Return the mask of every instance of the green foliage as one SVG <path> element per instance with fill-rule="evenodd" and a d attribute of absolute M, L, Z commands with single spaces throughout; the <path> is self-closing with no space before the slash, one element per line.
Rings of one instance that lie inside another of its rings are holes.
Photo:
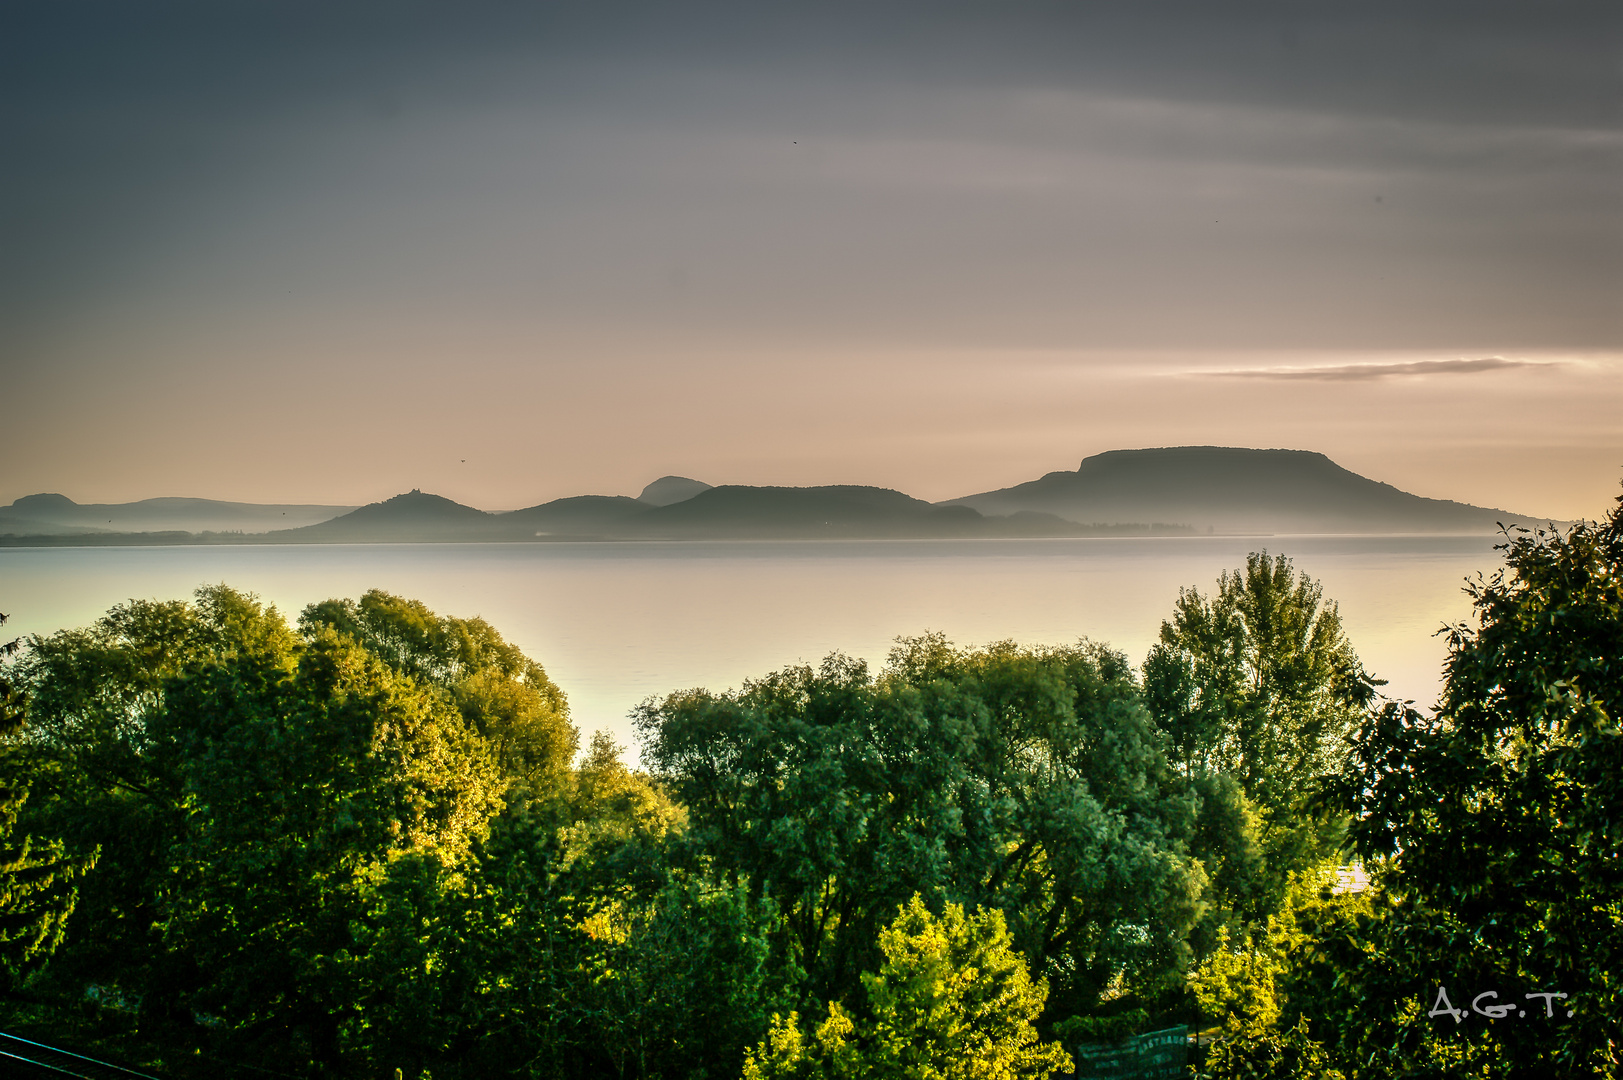
<path fill-rule="evenodd" d="M 1223 572 L 1215 595 L 1207 598 L 1194 589 L 1181 590 L 1173 619 L 1162 624 L 1160 639 L 1145 663 L 1145 694 L 1152 713 L 1171 739 L 1174 763 L 1190 776 L 1226 774 L 1238 778 L 1249 798 L 1271 814 L 1290 810 L 1312 780 L 1338 764 L 1338 753 L 1371 697 L 1370 685 L 1343 630 L 1335 603 L 1323 604 L 1321 587 L 1281 556 L 1270 559 L 1266 552 L 1249 554 L 1244 571 Z"/>
<path fill-rule="evenodd" d="M 49 958 L 64 937 L 67 921 L 77 904 L 78 891 L 73 882 L 94 867 L 98 850 L 78 858 L 68 858 L 59 842 L 16 833 L 16 822 L 27 800 L 28 790 L 14 783 L 0 792 L 0 985 L 12 990 Z"/>
<path fill-rule="evenodd" d="M 130 602 L 89 627 L 31 641 L 16 682 L 29 696 L 29 724 L 6 741 L 6 765 L 37 780 L 23 831 L 53 839 L 9 851 L 13 882 L 39 879 L 41 851 L 59 852 L 57 880 L 100 848 L 104 858 L 85 878 L 66 940 L 35 990 L 61 1014 L 127 1015 L 151 1066 L 188 1072 L 195 1053 L 247 1057 L 283 1073 L 337 1075 L 733 1077 L 799 976 L 767 934 L 780 919 L 774 903 L 695 864 L 679 869 L 669 857 L 686 815 L 658 783 L 622 764 L 617 746 L 600 734 L 577 769 L 568 763 L 577 739 L 561 695 L 538 667 L 477 620 L 441 619 L 421 605 L 380 593 L 312 606 L 295 633 L 275 611 L 222 586 L 201 590 L 193 603 Z M 67 910 L 55 908 L 33 947 L 61 931 Z M 14 889 L 1 934 L 28 914 Z"/>
<path fill-rule="evenodd" d="M 876 972 L 863 974 L 864 1006 L 852 1014 L 831 1002 L 827 1018 L 806 1036 L 796 1012 L 774 1020 L 771 1032 L 745 1062 L 744 1080 L 1042 1080 L 1073 1063 L 1058 1043 L 1040 1043 L 1033 1022 L 1042 1010 L 1047 986 L 1031 980 L 1024 960 L 1013 948 L 1001 911 L 983 911 L 967 918 L 961 906 L 949 904 L 937 919 L 916 894 L 878 938 L 883 961 Z"/>
<path fill-rule="evenodd" d="M 9 676 L 7 664 L 17 653 L 21 644 L 18 638 L 0 643 L 0 737 L 8 737 L 15 734 L 23 722 L 23 700 L 19 690 Z M 9 619 L 9 615 L 0 612 L 0 626 Z"/>
<path fill-rule="evenodd" d="M 34 641 L 20 671 L 29 695 L 29 725 L 12 748 L 37 774 L 30 824 L 75 852 L 103 851 L 97 870 L 84 879 L 75 932 L 50 972 L 63 993 L 85 988 L 139 1004 L 143 1031 L 179 1047 L 222 1038 L 290 1063 L 313 1060 L 329 1068 L 369 1038 L 365 1003 L 381 1000 L 379 959 L 366 945 L 380 932 L 371 920 L 385 897 L 410 895 L 398 875 L 453 877 L 485 834 L 504 785 L 491 748 L 468 723 L 448 691 L 381 662 L 354 640 L 318 625 L 297 636 L 274 610 L 223 587 L 200 590 L 195 604 L 131 602 L 88 628 Z"/>
<path fill-rule="evenodd" d="M 1371 914 L 1371 901 L 1366 892 L 1338 891 L 1336 874 L 1326 866 L 1312 872 L 1292 876 L 1283 906 L 1263 923 L 1242 929 L 1220 928 L 1218 944 L 1190 974 L 1190 988 L 1204 1018 L 1219 1021 L 1227 1032 L 1247 1036 L 1273 1028 L 1282 1016 L 1291 1020 L 1323 1002 L 1323 987 L 1313 988 L 1304 980 L 1303 973 L 1322 961 L 1325 938 Z"/>
<path fill-rule="evenodd" d="M 1302 812 L 1318 777 L 1338 766 L 1348 735 L 1364 713 L 1376 685 L 1365 673 L 1345 633 L 1335 604 L 1323 602 L 1321 587 L 1284 557 L 1250 554 L 1243 570 L 1222 573 L 1214 596 L 1185 588 L 1144 664 L 1144 694 L 1151 713 L 1170 741 L 1172 762 L 1201 800 L 1191 847 L 1210 873 L 1210 915 L 1196 937 L 1201 955 L 1214 947 L 1217 928 L 1226 923 L 1236 932 L 1263 923 L 1284 904 L 1290 874 L 1306 871 L 1335 853 L 1341 841 L 1340 821 Z"/>
<path fill-rule="evenodd" d="M 581 924 L 594 945 L 580 972 L 585 982 L 574 1000 L 592 1019 L 583 1041 L 603 1052 L 620 1076 L 735 1077 L 745 1048 L 767 1027 L 776 986 L 770 946 L 764 931 L 773 913 L 760 911 L 742 888 L 673 881 L 648 903 L 608 903 Z"/>
<path fill-rule="evenodd" d="M 1342 1060 L 1325 1021 L 1328 1015 L 1357 1008 L 1359 989 L 1346 983 L 1346 964 L 1364 944 L 1374 920 L 1373 898 L 1365 891 L 1338 891 L 1335 874 L 1327 868 L 1292 878 L 1283 910 L 1246 936 L 1231 939 L 1225 927 L 1220 944 L 1191 976 L 1191 986 L 1205 1016 L 1222 1022 L 1222 1035 L 1209 1051 L 1201 1075 L 1209 1080 L 1256 1078 L 1318 1077 L 1331 1080 L 1362 1074 Z"/>
<path fill-rule="evenodd" d="M 623 751 L 606 732 L 594 732 L 588 752 L 564 789 L 562 809 L 564 815 L 558 837 L 563 853 L 563 865 L 585 874 L 593 863 L 592 874 L 636 860 L 660 860 L 663 856 L 659 849 L 686 825 L 686 811 L 646 775 L 629 770 L 620 759 Z"/>
<path fill-rule="evenodd" d="M 401 855 L 430 856 L 450 866 L 464 862 L 496 809 L 501 785 L 493 762 L 444 698 L 393 672 L 353 644 L 325 631 L 300 652 L 291 675 L 271 678 L 260 664 L 220 666 L 174 686 L 150 727 L 156 751 L 173 757 L 182 781 L 182 828 L 168 851 L 173 890 L 166 901 L 165 946 L 192 959 L 205 975 L 188 1003 L 238 1028 L 264 1030 L 293 1024 L 306 1029 L 314 1058 L 332 1064 L 340 1051 L 342 1028 L 362 992 L 352 960 L 365 955 L 355 938 L 370 891 Z"/>
<path fill-rule="evenodd" d="M 1061 1021 L 1053 1025 L 1053 1033 L 1063 1044 L 1113 1043 L 1120 1042 L 1148 1030 L 1151 1020 L 1151 1014 L 1143 1008 L 1133 1008 L 1113 1015 L 1103 1016 L 1080 1016 Z"/>
<path fill-rule="evenodd" d="M 1443 969 L 1448 963 L 1446 949 L 1471 945 L 1472 936 L 1453 921 L 1382 892 L 1341 896 L 1299 914 L 1300 937 L 1293 943 L 1285 974 L 1277 981 L 1283 992 L 1284 1019 L 1277 1029 L 1246 1028 L 1228 1039 L 1217 1061 L 1229 1061 L 1230 1075 L 1245 1075 L 1243 1069 L 1272 1059 L 1282 1032 L 1307 1024 L 1305 1039 L 1322 1048 L 1337 1069 L 1357 1078 L 1420 1077 L 1442 1080 L 1455 1077 L 1519 1075 L 1504 1068 L 1502 1036 L 1511 1030 L 1503 1024 L 1484 1025 L 1463 1035 L 1427 1017 L 1430 969 Z M 1472 967 L 1468 956 L 1460 966 Z"/>
<path fill-rule="evenodd" d="M 1432 1063 L 1444 1049 L 1460 1060 L 1490 1060 L 1495 1075 L 1529 1075 L 1552 1069 L 1566 1076 L 1618 1076 L 1615 1018 L 1623 1013 L 1619 960 L 1623 953 L 1623 759 L 1623 506 L 1623 499 L 1606 521 L 1562 533 L 1520 532 L 1505 545 L 1507 569 L 1470 587 L 1476 625 L 1453 627 L 1441 707 L 1429 717 L 1393 702 L 1374 713 L 1354 741 L 1352 763 L 1342 776 L 1338 794 L 1357 816 L 1352 835 L 1368 858 L 1389 860 L 1390 912 L 1374 928 L 1367 953 L 1350 971 L 1378 1005 L 1344 1024 L 1339 1036 L 1351 1052 L 1392 1047 L 1390 1074 L 1426 1067 L 1429 1076 L 1446 1074 Z M 1494 990 L 1519 998 L 1525 992 L 1560 991 L 1571 995 L 1553 1018 L 1490 1023 L 1475 1014 L 1468 1025 L 1424 1019 L 1404 1025 L 1397 1008 L 1427 1010 L 1441 985 L 1455 992 Z"/>
<path fill-rule="evenodd" d="M 1277 866 L 1277 852 L 1269 851 L 1269 841 L 1278 835 L 1233 775 L 1198 776 L 1186 782 L 1199 800 L 1199 808 L 1189 839 L 1189 850 L 1200 858 L 1208 876 L 1207 915 L 1193 936 L 1198 955 L 1204 956 L 1215 945 L 1215 933 L 1225 926 L 1238 933 L 1249 933 L 1248 928 L 1262 923 L 1284 903 L 1286 889 Z"/>
<path fill-rule="evenodd" d="M 784 938 L 793 960 L 808 971 L 810 994 L 832 1000 L 852 992 L 859 972 L 873 969 L 880 921 L 913 895 L 1004 910 L 1015 946 L 1053 986 L 1057 1016 L 1089 1011 L 1105 993 L 1181 978 L 1182 938 L 1194 917 L 1200 872 L 1178 851 L 1193 805 L 1166 790 L 1167 775 L 1157 739 L 1123 658 L 1093 645 L 1045 650 L 1003 645 L 958 652 L 937 635 L 901 642 L 880 679 L 846 657 L 774 673 L 728 695 L 686 692 L 640 708 L 644 754 L 688 808 L 693 848 L 782 909 Z"/>
<path fill-rule="evenodd" d="M 465 866 L 449 870 L 438 860 L 413 856 L 394 859 L 368 895 L 370 936 L 355 946 L 369 995 L 352 1045 L 363 1076 L 427 1068 L 437 1077 L 736 1077 L 746 1047 L 759 1038 L 792 975 L 772 953 L 766 935 L 776 912 L 741 888 L 671 867 L 667 849 L 682 827 L 682 812 L 649 778 L 624 766 L 612 741 L 599 732 L 586 759 L 548 797 L 511 800 Z"/>
<path fill-rule="evenodd" d="M 547 677 L 542 667 L 503 639 L 485 620 L 437 616 L 420 602 L 371 589 L 357 601 L 331 600 L 306 607 L 299 624 L 308 637 L 324 626 L 352 640 L 402 673 L 451 691 L 466 720 L 491 744 L 505 772 L 527 792 L 544 793 L 561 781 L 578 747 L 578 733 L 569 721 L 567 703 L 561 690 Z"/>
<path fill-rule="evenodd" d="M 1295 1026 L 1284 1028 L 1249 1027 L 1213 1045 L 1202 1068 L 1197 1073 L 1199 1080 L 1347 1080 L 1348 1075 L 1333 1065 L 1329 1051 L 1309 1033 L 1307 1021 L 1302 1018 Z"/>
<path fill-rule="evenodd" d="M 1278 979 L 1285 971 L 1276 922 L 1272 920 L 1256 940 L 1233 941 L 1228 927 L 1221 928 L 1217 946 L 1190 975 L 1190 986 L 1203 1017 L 1224 1018 L 1234 1030 L 1268 1028 L 1278 1020 L 1280 1013 Z"/>
<path fill-rule="evenodd" d="M 16 823 L 28 797 L 29 771 L 25 760 L 0 743 L 0 762 L 7 774 L 0 781 L 0 988 L 14 989 L 53 952 L 63 937 L 67 920 L 79 897 L 72 882 L 92 867 L 98 852 L 93 851 L 80 858 L 68 858 L 59 842 L 16 833 Z M 14 741 L 24 724 L 24 696 L 10 676 L 8 661 L 17 654 L 19 641 L 0 642 L 0 740 Z M 9 618 L 0 612 L 0 626 Z"/>

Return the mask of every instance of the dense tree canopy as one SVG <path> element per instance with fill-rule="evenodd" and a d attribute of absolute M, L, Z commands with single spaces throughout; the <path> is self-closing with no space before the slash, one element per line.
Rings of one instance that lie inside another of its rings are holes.
<path fill-rule="evenodd" d="M 578 765 L 570 761 L 578 741 L 562 695 L 541 669 L 481 621 L 441 618 L 420 604 L 379 592 L 310 606 L 295 630 L 274 610 L 223 586 L 200 590 L 194 602 L 130 602 L 88 627 L 32 641 L 16 672 L 28 702 L 27 724 L 4 739 L 5 766 L 36 781 L 24 824 L 62 849 L 71 869 L 99 851 L 62 949 L 29 992 L 53 1016 L 92 1000 L 106 1024 L 130 1014 L 153 1066 L 214 1076 L 223 1059 L 250 1059 L 288 1074 L 442 1076 L 734 1076 L 794 974 L 766 938 L 777 908 L 714 876 L 676 871 L 667 855 L 686 813 L 657 786 L 619 761 L 620 749 L 600 733 Z M 17 889 L 10 890 L 0 931 L 35 917 Z"/>
<path fill-rule="evenodd" d="M 282 1045 L 285 1030 L 315 1061 L 336 1064 L 344 1024 L 362 1022 L 355 959 L 370 898 L 405 856 L 431 857 L 448 865 L 466 862 L 500 804 L 501 779 L 493 757 L 446 693 L 387 666 L 350 638 L 320 626 L 301 639 L 276 612 L 224 587 L 201 590 L 196 605 L 135 602 L 115 610 L 94 627 L 39 641 L 22 667 L 31 698 L 27 737 L 20 748 L 41 772 L 40 823 L 82 850 L 102 849 L 104 870 L 85 880 L 86 917 L 98 934 L 77 939 L 68 966 L 139 1000 L 152 1019 L 187 1026 L 208 1015 L 253 1039 Z"/>
<path fill-rule="evenodd" d="M 372 589 L 357 601 L 332 600 L 308 606 L 299 621 L 306 634 L 323 625 L 353 640 L 398 671 L 451 691 L 466 719 L 491 743 L 506 774 L 530 788 L 541 791 L 560 780 L 578 747 L 578 734 L 569 721 L 567 701 L 539 664 L 508 643 L 485 620 L 437 616 L 422 603 Z"/>
<path fill-rule="evenodd" d="M 1617 726 L 1623 698 L 1623 510 L 1622 500 L 1606 521 L 1561 532 L 1516 532 L 1504 546 L 1505 570 L 1469 586 L 1474 620 L 1451 628 L 1444 689 L 1437 709 L 1423 714 L 1405 703 L 1386 702 L 1369 712 L 1326 796 L 1352 814 L 1350 838 L 1371 866 L 1377 889 L 1361 902 L 1317 905 L 1275 960 L 1284 1009 L 1277 1027 L 1246 1030 L 1215 1053 L 1207 1065 L 1211 1077 L 1343 1076 L 1350 1080 L 1404 1077 L 1619 1077 L 1623 1067 L 1615 1021 L 1623 1012 L 1618 970 L 1623 944 L 1623 838 L 1616 808 L 1623 803 L 1623 735 Z"/>
<path fill-rule="evenodd" d="M 1042 1011 L 1047 986 L 1032 981 L 1023 958 L 1012 948 L 1002 912 L 994 909 L 967 916 L 961 906 L 949 903 L 937 918 L 916 894 L 879 933 L 878 947 L 883 957 L 877 971 L 861 976 L 863 996 L 851 1012 L 832 1002 L 825 1020 L 805 1032 L 797 1013 L 775 1018 L 770 1032 L 745 1063 L 744 1080 L 1042 1080 L 1073 1063 L 1057 1042 L 1041 1043 L 1033 1022 Z"/>
<path fill-rule="evenodd" d="M 1520 1076 L 1552 1068 L 1569 1077 L 1623 1075 L 1616 1021 L 1623 1012 L 1623 817 L 1623 582 L 1623 504 L 1622 500 L 1606 521 L 1560 532 L 1518 533 L 1505 545 L 1507 569 L 1471 587 L 1475 624 L 1453 627 L 1441 706 L 1429 716 L 1392 703 L 1375 713 L 1359 735 L 1340 789 L 1357 818 L 1352 834 L 1368 858 L 1385 860 L 1392 911 L 1379 935 L 1379 960 L 1358 969 L 1368 981 L 1431 1011 L 1439 986 L 1456 995 L 1491 989 L 1538 1016 L 1535 1021 L 1455 1024 L 1452 1018 L 1402 1029 L 1377 1013 L 1378 1034 L 1358 1028 L 1359 1041 L 1390 1039 L 1397 1065 L 1451 1058 L 1426 1042 L 1441 1041 Z M 1553 1016 L 1523 995 L 1547 991 L 1568 994 Z"/>
<path fill-rule="evenodd" d="M 688 808 L 696 850 L 780 906 L 794 960 L 806 969 L 813 996 L 840 999 L 875 965 L 879 926 L 912 895 L 1004 910 L 1015 945 L 1052 986 L 1051 1006 L 1064 1015 L 1093 1008 L 1104 994 L 1179 978 L 1184 935 L 1195 916 L 1201 873 L 1180 851 L 1179 839 L 1193 812 L 1192 800 L 1170 793 L 1159 742 L 1122 656 L 1095 646 L 1030 650 L 1006 644 L 975 651 L 958 651 L 937 635 L 903 641 L 877 679 L 861 663 L 842 657 L 774 673 L 728 695 L 693 691 L 643 706 L 638 717 L 647 759 Z"/>

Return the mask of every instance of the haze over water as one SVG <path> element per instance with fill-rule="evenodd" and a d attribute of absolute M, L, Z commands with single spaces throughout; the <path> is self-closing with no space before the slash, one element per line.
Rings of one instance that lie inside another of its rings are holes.
<path fill-rule="evenodd" d="M 1493 536 L 1275 536 L 1016 540 L 705 542 L 0 549 L 0 587 L 11 632 L 27 635 L 88 624 L 113 605 L 132 598 L 180 599 L 202 584 L 222 582 L 257 594 L 293 619 L 307 603 L 378 588 L 423 601 L 440 614 L 483 617 L 545 668 L 569 696 L 573 719 L 584 733 L 606 728 L 636 752 L 627 712 L 647 697 L 700 685 L 717 691 L 792 663 L 814 663 L 836 649 L 881 665 L 895 637 L 939 630 L 960 645 L 1006 640 L 1063 645 L 1083 636 L 1107 643 L 1140 663 L 1183 586 L 1210 592 L 1222 570 L 1239 567 L 1253 549 L 1287 554 L 1339 604 L 1346 628 L 1368 670 L 1389 681 L 1386 693 L 1428 705 L 1435 699 L 1445 647 L 1436 630 L 1470 615 L 1462 581 L 1500 566 Z"/>

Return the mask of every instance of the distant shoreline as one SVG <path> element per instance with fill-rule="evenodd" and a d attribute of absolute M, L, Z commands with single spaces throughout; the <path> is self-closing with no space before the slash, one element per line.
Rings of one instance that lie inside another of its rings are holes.
<path fill-rule="evenodd" d="M 910 543 L 927 542 L 976 543 L 1045 542 L 1078 540 L 1101 541 L 1152 540 L 1179 541 L 1222 540 L 1329 539 L 1342 538 L 1377 539 L 1475 538 L 1498 539 L 1503 533 L 1478 531 L 1440 531 L 1225 533 L 1188 532 L 1184 533 L 1128 533 L 1028 536 L 819 536 L 607 537 L 566 536 L 526 539 L 368 540 L 299 540 L 250 538 L 238 540 L 192 539 L 169 537 L 142 539 L 123 537 L 46 536 L 30 537 L 0 536 L 0 549 L 35 550 L 163 547 L 180 548 L 210 547 L 217 548 L 275 547 L 283 548 L 388 546 L 395 547 L 602 545 L 789 544 Z M 1555 522 L 1559 528 L 1573 523 Z"/>
<path fill-rule="evenodd" d="M 1506 524 L 1542 523 L 1534 516 L 1415 495 L 1351 472 L 1317 452 L 1200 446 L 1111 451 L 1084 459 L 1076 471 L 1057 471 L 1012 487 L 933 504 L 890 488 L 842 484 L 805 487 L 713 485 L 690 478 L 664 475 L 636 496 L 575 495 L 505 513 L 492 513 L 417 489 L 314 521 L 308 519 L 344 508 L 314 504 L 252 504 L 164 498 L 128 504 L 77 504 L 62 494 L 31 494 L 0 510 L 0 547 L 256 546 L 397 543 L 617 543 L 642 541 L 1089 538 L 1176 536 L 1385 535 L 1497 535 Z"/>

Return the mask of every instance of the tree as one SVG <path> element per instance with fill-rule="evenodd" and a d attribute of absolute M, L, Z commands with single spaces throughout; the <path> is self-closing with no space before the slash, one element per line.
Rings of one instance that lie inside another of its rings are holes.
<path fill-rule="evenodd" d="M 262 634 L 271 624 L 247 616 L 237 594 L 222 589 L 200 591 L 195 605 L 182 602 L 134 602 L 116 607 L 92 626 L 33 639 L 16 668 L 16 683 L 27 692 L 27 724 L 7 745 L 8 763 L 32 778 L 32 795 L 22 816 L 31 833 L 51 838 L 77 859 L 102 854 L 94 872 L 81 880 L 72 933 L 54 958 L 47 975 L 72 998 L 94 985 L 102 996 L 139 1003 L 142 1028 L 153 1033 L 185 1032 L 196 1028 L 183 999 L 198 977 L 185 957 L 169 953 L 162 943 L 169 846 L 180 831 L 178 778 L 165 774 L 151 754 L 146 722 L 161 707 L 166 681 L 181 677 L 188 668 L 247 647 L 272 651 L 292 645 L 285 625 L 267 642 Z"/>
<path fill-rule="evenodd" d="M 1372 915 L 1371 898 L 1361 890 L 1338 890 L 1336 873 L 1325 870 L 1293 876 L 1284 907 L 1253 933 L 1234 936 L 1222 927 L 1218 944 L 1191 974 L 1190 985 L 1203 1017 L 1221 1022 L 1224 1035 L 1206 1057 L 1204 1075 L 1214 1078 L 1321 1077 L 1325 1080 L 1342 1075 L 1332 1067 L 1330 1053 L 1308 1027 L 1308 1014 L 1320 1020 L 1319 1011 L 1340 989 L 1332 978 L 1327 986 L 1320 978 L 1326 966 L 1325 946 L 1343 941 Z"/>
<path fill-rule="evenodd" d="M 357 601 L 331 600 L 306 607 L 299 623 L 307 635 L 324 626 L 351 638 L 399 672 L 450 691 L 466 719 L 494 748 L 505 773 L 527 793 L 544 795 L 560 782 L 578 748 L 579 734 L 570 722 L 566 698 L 540 665 L 505 640 L 485 620 L 437 616 L 422 603 L 371 589 Z"/>
<path fill-rule="evenodd" d="M 19 638 L 0 643 L 0 735 L 12 736 L 21 725 L 23 717 L 23 704 L 20 693 L 7 674 L 4 664 L 16 656 L 21 643 Z M 9 619 L 9 615 L 0 612 L 0 627 Z"/>
<path fill-rule="evenodd" d="M 170 687 L 151 729 L 155 747 L 181 778 L 183 827 L 169 851 L 172 888 L 165 901 L 167 947 L 190 957 L 204 973 L 190 1004 L 244 1031 L 298 1029 L 310 1039 L 310 1057 L 329 1068 L 338 1065 L 346 1024 L 365 1025 L 355 1005 L 365 998 L 357 926 L 364 924 L 368 896 L 404 856 L 462 865 L 499 807 L 500 777 L 490 754 L 446 699 L 395 673 L 355 645 L 327 631 L 310 640 L 285 675 L 273 661 L 240 661 L 206 670 Z"/>
<path fill-rule="evenodd" d="M 901 641 L 878 680 L 861 663 L 839 656 L 751 681 L 737 693 L 688 692 L 645 704 L 637 714 L 646 759 L 688 808 L 690 845 L 715 867 L 777 902 L 791 959 L 807 971 L 809 994 L 835 1000 L 853 991 L 859 972 L 873 969 L 880 922 L 916 891 L 935 903 L 954 902 L 1004 910 L 1015 946 L 1054 988 L 1050 1011 L 1061 1017 L 1095 1009 L 1102 995 L 1181 981 L 1184 935 L 1195 918 L 1200 876 L 1178 847 L 1193 810 L 1190 800 L 1168 793 L 1164 759 L 1124 658 L 1093 645 L 1047 650 L 1003 644 L 976 651 L 957 651 L 939 635 Z"/>
<path fill-rule="evenodd" d="M 0 973 L 7 988 L 14 988 L 30 972 L 46 960 L 60 943 L 79 894 L 73 882 L 94 866 L 97 850 L 78 858 L 68 858 L 59 843 L 25 834 L 18 836 L 15 827 L 29 795 L 27 766 L 14 755 L 6 755 L 4 780 L 0 780 Z M 7 661 L 17 654 L 20 642 L 15 639 L 0 644 L 0 745 L 13 743 L 24 725 L 24 696 L 9 676 Z M 0 612 L 0 626 L 9 618 Z"/>
<path fill-rule="evenodd" d="M 222 1037 L 288 1062 L 313 1061 L 330 1072 L 367 1036 L 366 1004 L 378 1000 L 377 984 L 402 981 L 370 947 L 407 899 L 433 900 L 444 888 L 405 888 L 406 881 L 454 884 L 499 807 L 504 784 L 491 747 L 467 721 L 448 690 L 383 663 L 354 639 L 317 624 L 297 636 L 275 610 L 222 586 L 198 591 L 196 604 L 136 602 L 116 609 L 92 627 L 35 640 L 22 666 L 31 722 L 20 748 L 42 769 L 36 823 L 74 849 L 99 844 L 109 855 L 85 881 L 81 928 L 54 972 L 69 986 L 92 983 L 140 1000 L 146 1033 L 184 1045 L 203 1039 L 200 1016 Z"/>
<path fill-rule="evenodd" d="M 1622 498 L 1605 521 L 1561 531 L 1518 532 L 1506 538 L 1504 570 L 1469 587 L 1476 618 L 1450 630 L 1445 686 L 1438 710 L 1428 715 L 1389 701 L 1363 724 L 1335 793 L 1355 817 L 1351 835 L 1366 858 L 1384 862 L 1388 910 L 1360 954 L 1348 958 L 1341 981 L 1387 1007 L 1327 1012 L 1338 1020 L 1324 1034 L 1350 1054 L 1377 1048 L 1392 1074 L 1443 1075 L 1460 1058 L 1489 1062 L 1494 1074 L 1617 1077 L 1623 1070 L 1615 1023 L 1623 1008 L 1623 735 L 1623 505 Z M 1441 987 L 1456 995 L 1493 990 L 1534 1017 L 1491 1023 L 1474 1013 L 1434 1015 Z M 1567 994 L 1556 1009 L 1525 994 Z"/>
<path fill-rule="evenodd" d="M 1209 597 L 1192 588 L 1181 590 L 1172 620 L 1165 622 L 1143 668 L 1146 705 L 1170 743 L 1172 763 L 1202 800 L 1194 850 L 1213 872 L 1213 894 L 1218 916 L 1259 925 L 1283 903 L 1288 878 L 1334 853 L 1341 839 L 1337 823 L 1302 812 L 1318 777 L 1337 768 L 1349 735 L 1372 700 L 1374 681 L 1366 675 L 1343 629 L 1336 604 L 1323 602 L 1321 585 L 1296 571 L 1287 557 L 1249 554 L 1244 570 L 1221 574 L 1216 593 Z"/>
<path fill-rule="evenodd" d="M 771 1031 L 745 1062 L 744 1080 L 1044 1080 L 1057 1070 L 1071 1068 L 1071 1060 L 1058 1043 L 1040 1043 L 1033 1022 L 1042 1011 L 1047 985 L 1032 980 L 1022 958 L 1012 947 L 1001 910 L 981 911 L 967 918 L 962 907 L 949 903 L 937 918 L 916 894 L 878 935 L 883 961 L 876 972 L 861 975 L 865 1001 L 859 1011 L 850 1012 L 831 1002 L 827 1018 L 806 1036 L 797 1013 L 775 1018 Z"/>
<path fill-rule="evenodd" d="M 1338 754 L 1372 697 L 1371 686 L 1342 627 L 1336 604 L 1322 602 L 1322 586 L 1295 570 L 1287 557 L 1249 554 L 1245 570 L 1222 573 L 1215 596 L 1202 596 L 1197 589 L 1181 589 L 1173 618 L 1165 623 L 1145 665 L 1146 699 L 1153 715 L 1172 740 L 1175 764 L 1189 776 L 1227 774 L 1238 778 L 1249 798 L 1271 815 L 1291 810 L 1313 779 L 1338 765 Z"/>
<path fill-rule="evenodd" d="M 375 929 L 365 956 L 376 967 L 374 1000 L 365 1005 L 370 1074 L 425 1068 L 441 1078 L 517 1075 L 557 1078 L 637 1077 L 736 1078 L 746 1048 L 758 1040 L 796 977 L 768 938 L 777 923 L 774 905 L 700 869 L 675 867 L 668 855 L 684 824 L 681 809 L 645 775 L 626 767 L 611 739 L 601 732 L 557 799 L 511 802 L 476 848 L 475 862 L 453 878 L 436 864 L 418 860 L 410 877 L 394 862 L 367 925 Z"/>
<path fill-rule="evenodd" d="M 744 888 L 691 879 L 670 881 L 651 899 L 617 898 L 599 905 L 581 924 L 591 942 L 581 957 L 573 1003 L 586 1017 L 580 1033 L 585 1054 L 600 1055 L 619 1077 L 737 1077 L 745 1052 L 768 1025 L 772 1006 L 780 1002 L 782 989 L 767 933 L 774 918 L 770 902 L 753 902 Z"/>

